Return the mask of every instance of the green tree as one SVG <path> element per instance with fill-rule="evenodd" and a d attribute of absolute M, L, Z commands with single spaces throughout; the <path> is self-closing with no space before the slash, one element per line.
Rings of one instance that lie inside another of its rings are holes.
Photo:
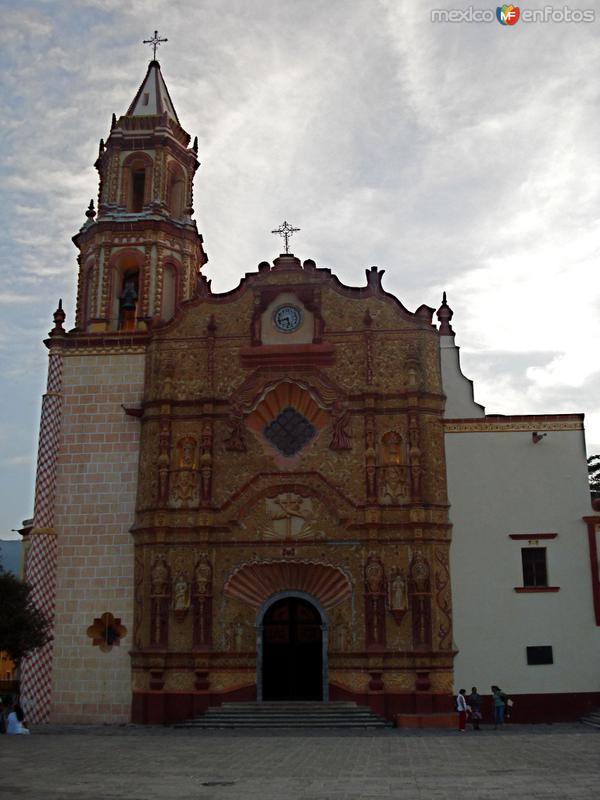
<path fill-rule="evenodd" d="M 593 498 L 600 498 L 600 454 L 590 456 L 587 460 L 590 488 Z"/>
<path fill-rule="evenodd" d="M 0 650 L 5 651 L 14 662 L 18 664 L 22 659 L 33 651 L 41 647 L 51 639 L 49 622 L 45 616 L 34 604 L 31 598 L 31 586 L 15 577 L 12 573 L 6 572 L 0 566 Z"/>

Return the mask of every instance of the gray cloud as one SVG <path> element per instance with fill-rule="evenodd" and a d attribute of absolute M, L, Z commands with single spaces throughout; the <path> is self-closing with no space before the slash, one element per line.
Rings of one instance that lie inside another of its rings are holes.
<path fill-rule="evenodd" d="M 70 240 L 84 220 L 85 207 L 98 190 L 94 164 L 99 138 L 107 136 L 112 112 L 124 113 L 144 74 L 149 52 L 140 42 L 153 31 L 140 29 L 140 20 L 149 19 L 170 41 L 158 53 L 182 125 L 200 140 L 200 167 L 195 188 L 196 217 L 210 257 L 206 271 L 218 292 L 231 288 L 260 261 L 275 257 L 281 245 L 269 232 L 285 218 L 303 229 L 292 241 L 296 254 L 333 268 L 345 283 L 363 285 L 365 267 L 375 264 L 386 269 L 384 285 L 410 307 L 438 304 L 443 289 L 448 289 L 467 374 L 475 379 L 477 400 L 505 413 L 586 410 L 591 441 L 600 441 L 600 419 L 596 416 L 597 377 L 581 355 L 583 341 L 590 353 L 598 352 L 600 293 L 596 279 L 600 168 L 597 163 L 600 87 L 588 77 L 598 72 L 597 25 L 523 25 L 507 31 L 498 25 L 443 25 L 430 22 L 430 5 L 381 0 L 208 0 L 202 3 L 134 0 L 126 5 L 115 0 L 26 1 L 3 12 L 0 65 L 5 113 L 0 117 L 3 238 L 0 248 L 3 356 L 19 386 L 5 384 L 6 417 L 23 442 L 32 440 L 39 411 L 39 373 L 45 369 L 43 339 L 60 295 L 72 323 L 77 254 Z M 5 524 L 12 526 L 31 511 L 24 469 L 21 487 L 10 485 L 25 507 Z M 23 397 L 36 396 L 35 409 L 24 410 Z M 559 354 L 566 356 L 553 384 Z M 21 365 L 37 375 L 28 381 Z"/>

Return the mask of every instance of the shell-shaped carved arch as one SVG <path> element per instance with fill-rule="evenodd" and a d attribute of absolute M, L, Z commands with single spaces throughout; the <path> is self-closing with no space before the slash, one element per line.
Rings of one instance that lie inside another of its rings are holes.
<path fill-rule="evenodd" d="M 303 560 L 282 560 L 263 562 L 254 561 L 244 564 L 234 570 L 225 582 L 224 593 L 228 596 L 258 607 L 273 594 L 284 591 L 302 591 L 317 598 L 324 608 L 331 608 L 341 603 L 352 595 L 352 585 L 349 577 L 341 568 L 323 562 Z"/>

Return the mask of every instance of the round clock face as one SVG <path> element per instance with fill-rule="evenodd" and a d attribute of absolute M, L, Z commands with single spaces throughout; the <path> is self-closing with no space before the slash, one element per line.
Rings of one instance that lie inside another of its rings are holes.
<path fill-rule="evenodd" d="M 274 323 L 277 329 L 283 332 L 290 332 L 294 331 L 300 326 L 301 320 L 301 310 L 291 305 L 284 305 L 276 309 L 273 317 Z"/>

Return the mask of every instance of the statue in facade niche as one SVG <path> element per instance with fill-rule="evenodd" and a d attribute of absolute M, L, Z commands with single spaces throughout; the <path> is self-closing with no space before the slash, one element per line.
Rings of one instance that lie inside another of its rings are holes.
<path fill-rule="evenodd" d="M 176 611 L 188 611 L 190 604 L 190 589 L 189 584 L 182 572 L 179 572 L 176 577 L 173 586 L 173 609 Z"/>
<path fill-rule="evenodd" d="M 178 466 L 182 469 L 195 469 L 196 465 L 196 441 L 194 437 L 186 436 L 179 440 L 177 445 L 179 458 L 178 461 Z"/>
<path fill-rule="evenodd" d="M 408 605 L 407 596 L 407 585 L 404 573 L 400 570 L 393 572 L 389 584 L 389 606 L 391 610 L 406 610 Z"/>

